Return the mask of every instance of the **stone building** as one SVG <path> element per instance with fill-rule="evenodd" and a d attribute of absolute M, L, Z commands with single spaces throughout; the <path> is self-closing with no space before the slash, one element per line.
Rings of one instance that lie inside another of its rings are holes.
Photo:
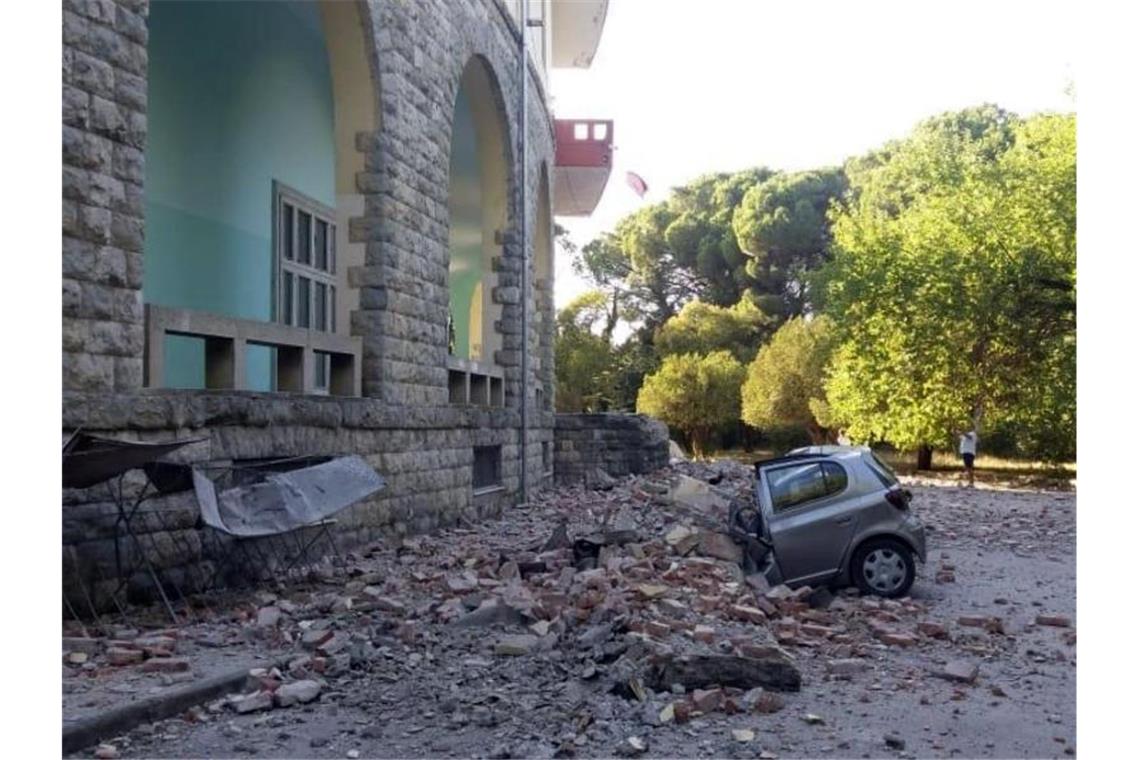
<path fill-rule="evenodd" d="M 599 42 L 608 0 L 527 0 L 529 23 L 520 23 L 522 3 L 511 0 L 343 0 L 319 2 L 64 0 L 63 27 L 63 429 L 140 440 L 204 437 L 178 455 L 188 462 L 235 462 L 296 455 L 358 453 L 388 480 L 385 491 L 339 517 L 337 532 L 349 544 L 385 532 L 424 531 L 467 515 L 474 520 L 522 498 L 523 467 L 531 490 L 551 483 L 554 460 L 553 215 L 590 213 L 609 175 L 613 128 L 606 120 L 556 120 L 549 109 L 548 68 L 589 65 Z M 79 559 L 86 544 L 107 538 L 94 525 L 112 509 L 103 490 L 65 491 L 65 542 Z M 528 34 L 527 123 L 520 123 L 519 34 Z M 530 371 L 522 376 L 525 339 Z"/>

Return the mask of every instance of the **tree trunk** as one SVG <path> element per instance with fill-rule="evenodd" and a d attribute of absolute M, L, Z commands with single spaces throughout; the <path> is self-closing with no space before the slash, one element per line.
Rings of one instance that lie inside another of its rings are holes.
<path fill-rule="evenodd" d="M 933 450 L 929 445 L 923 444 L 917 449 L 916 470 L 932 470 L 932 460 Z"/>

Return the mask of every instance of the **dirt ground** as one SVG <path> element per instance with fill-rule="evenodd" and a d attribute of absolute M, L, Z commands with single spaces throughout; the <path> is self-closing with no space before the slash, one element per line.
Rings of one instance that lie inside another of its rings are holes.
<path fill-rule="evenodd" d="M 506 636 L 530 632 L 520 625 L 458 626 L 450 619 L 476 605 L 457 601 L 500 591 L 482 569 L 496 553 L 501 576 L 504 556 L 525 558 L 568 515 L 571 537 L 617 505 L 633 511 L 642 536 L 661 536 L 677 523 L 651 499 L 654 484 L 628 479 L 607 494 L 570 490 L 555 492 L 490 524 L 452 530 L 359 556 L 354 573 L 386 592 L 375 603 L 323 614 L 354 643 L 351 666 L 319 676 L 319 700 L 289 707 L 238 715 L 221 701 L 192 714 L 140 728 L 109 742 L 120 757 L 600 757 L 1062 757 L 1075 754 L 1075 493 L 961 487 L 911 479 L 915 508 L 928 527 L 929 557 L 905 605 L 878 606 L 878 602 L 840 593 L 829 608 L 805 613 L 794 604 L 765 624 L 731 619 L 719 611 L 698 611 L 696 598 L 676 584 L 664 596 L 678 599 L 663 646 L 687 647 L 695 623 L 713 626 L 717 651 L 729 651 L 744 636 L 771 643 L 774 634 L 802 673 L 802 689 L 777 693 L 773 711 L 713 709 L 683 721 L 662 712 L 701 695 L 673 690 L 613 693 L 613 675 L 641 638 L 653 604 L 621 600 L 599 642 L 588 642 L 614 589 L 586 620 L 561 612 L 547 633 L 541 626 L 520 656 L 506 656 L 500 647 Z M 318 592 L 290 591 L 296 606 L 263 595 L 259 602 L 286 606 L 285 622 L 264 638 L 241 616 L 183 637 L 185 650 L 207 658 L 194 671 L 210 672 L 219 641 L 227 636 L 241 654 L 304 654 L 287 624 L 305 626 L 329 601 Z M 65 675 L 65 718 L 103 708 L 114 688 L 131 691 L 123 670 L 93 669 L 86 679 Z M 673 583 L 639 573 L 655 555 L 643 560 L 610 557 L 608 567 L 631 583 Z M 951 660 L 979 667 L 973 682 L 953 682 L 938 675 Z M 899 645 L 880 635 L 885 621 L 914 640 Z M 721 583 L 735 595 L 752 590 L 731 580 Z M 918 635 L 915 626 L 944 630 L 946 635 Z M 626 620 L 624 638 L 613 627 L 613 620 Z M 835 662 L 858 662 L 846 675 Z M 821 623 L 809 637 L 806 622 Z"/>

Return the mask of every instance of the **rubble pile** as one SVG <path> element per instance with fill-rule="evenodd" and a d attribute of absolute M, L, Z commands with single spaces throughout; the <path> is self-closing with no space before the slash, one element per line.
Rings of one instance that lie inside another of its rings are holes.
<path fill-rule="evenodd" d="M 350 555 L 348 574 L 257 593 L 219 613 L 215 622 L 182 629 L 119 631 L 113 639 L 65 639 L 65 660 L 72 675 L 94 681 L 114 670 L 169 680 L 195 676 L 197 657 L 229 651 L 253 651 L 279 666 L 252 670 L 246 690 L 193 713 L 193 723 L 221 721 L 226 736 L 240 737 L 236 716 L 254 714 L 278 728 L 290 725 L 289 715 L 325 704 L 384 718 L 339 735 L 346 751 L 360 751 L 361 741 L 381 739 L 409 749 L 430 726 L 483 747 L 476 754 L 572 755 L 578 753 L 629 756 L 667 750 L 651 746 L 653 732 L 669 725 L 691 733 L 742 716 L 758 721 L 748 728 L 725 726 L 717 754 L 732 754 L 745 743 L 758 755 L 763 721 L 778 718 L 789 698 L 810 683 L 860 688 L 860 702 L 892 681 L 895 689 L 917 691 L 923 682 L 950 690 L 951 699 L 985 680 L 984 662 L 1018 651 L 1017 634 L 1000 614 L 948 614 L 926 599 L 886 600 L 823 588 L 770 586 L 762 575 L 748 572 L 743 543 L 727 529 L 730 507 L 753 500 L 752 470 L 740 464 L 680 462 L 654 473 L 547 491 L 492 522 L 375 543 Z M 1032 626 L 1076 642 L 1069 618 L 1042 608 Z M 941 587 L 962 573 L 944 555 L 927 568 Z M 177 721 L 142 732 L 137 741 L 182 730 Z M 1065 534 L 1064 518 L 1052 514 L 1035 525 Z M 1013 513 L 1007 524 L 1030 535 L 1030 515 Z M 935 529 L 965 537 L 961 520 Z M 884 679 L 885 664 L 900 657 L 906 662 Z"/>

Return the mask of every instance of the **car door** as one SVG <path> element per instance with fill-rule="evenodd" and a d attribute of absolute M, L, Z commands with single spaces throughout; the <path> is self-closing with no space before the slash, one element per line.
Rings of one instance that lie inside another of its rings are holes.
<path fill-rule="evenodd" d="M 836 573 L 856 527 L 859 500 L 850 498 L 848 494 L 853 479 L 841 463 L 828 460 L 774 466 L 762 471 L 763 487 L 766 491 L 768 532 L 776 554 L 776 558 L 786 582 L 808 583 L 824 579 Z"/>

